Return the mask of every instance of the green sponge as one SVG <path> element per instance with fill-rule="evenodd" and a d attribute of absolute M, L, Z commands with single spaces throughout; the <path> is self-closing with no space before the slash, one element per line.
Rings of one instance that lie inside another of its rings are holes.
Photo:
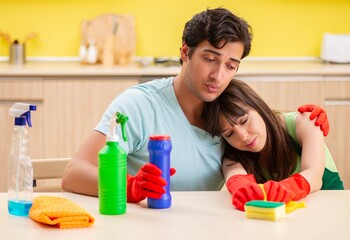
<path fill-rule="evenodd" d="M 259 200 L 255 200 L 253 201 L 247 202 L 244 207 L 247 219 L 248 218 L 259 219 L 275 221 L 280 219 L 283 218 L 286 214 L 285 204 L 282 202 L 275 202 Z"/>

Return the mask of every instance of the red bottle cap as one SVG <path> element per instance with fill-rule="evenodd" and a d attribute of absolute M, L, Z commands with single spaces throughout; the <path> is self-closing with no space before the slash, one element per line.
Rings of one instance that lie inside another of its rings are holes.
<path fill-rule="evenodd" d="M 168 135 L 152 135 L 148 138 L 151 140 L 170 140 L 170 136 Z"/>

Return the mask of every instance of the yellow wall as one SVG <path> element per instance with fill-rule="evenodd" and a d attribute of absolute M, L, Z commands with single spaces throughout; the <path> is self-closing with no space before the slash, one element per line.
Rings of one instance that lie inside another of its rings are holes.
<path fill-rule="evenodd" d="M 0 31 L 7 32 L 14 38 L 23 39 L 28 32 L 36 31 L 41 37 L 29 41 L 27 45 L 27 56 L 77 56 L 80 42 L 80 22 L 84 19 L 92 19 L 97 16 L 106 13 L 127 13 L 135 16 L 137 40 L 136 54 L 140 56 L 178 56 L 178 50 L 180 46 L 182 32 L 185 22 L 192 17 L 194 13 L 204 10 L 208 7 L 212 8 L 222 6 L 228 8 L 248 21 L 253 28 L 254 34 L 253 45 L 251 56 L 319 56 L 323 32 L 340 33 L 350 33 L 350 0 L 344 0 L 209 0 L 175 0 L 171 1 L 157 0 L 29 0 L 0 0 Z M 8 43 L 0 39 L 0 56 L 8 56 Z"/>

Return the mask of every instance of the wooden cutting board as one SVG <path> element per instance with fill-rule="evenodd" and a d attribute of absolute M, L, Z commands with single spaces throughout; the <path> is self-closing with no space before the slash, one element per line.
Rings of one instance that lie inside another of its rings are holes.
<path fill-rule="evenodd" d="M 136 38 L 134 20 L 133 16 L 120 14 L 106 14 L 96 17 L 95 19 L 82 21 L 81 27 L 82 35 L 82 43 L 87 46 L 91 40 L 95 43 L 98 52 L 97 63 L 102 63 L 104 58 L 105 60 L 107 55 L 112 56 L 113 62 L 112 64 L 124 65 L 132 63 L 132 59 L 135 53 Z M 112 46 L 108 46 L 112 43 Z"/>

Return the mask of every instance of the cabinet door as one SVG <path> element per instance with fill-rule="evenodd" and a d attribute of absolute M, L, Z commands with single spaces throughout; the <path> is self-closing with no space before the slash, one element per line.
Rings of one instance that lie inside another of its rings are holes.
<path fill-rule="evenodd" d="M 350 127 L 349 123 L 350 111 L 350 99 L 347 101 L 326 101 L 326 109 L 330 123 L 330 132 L 325 141 L 330 151 L 338 169 L 340 175 L 344 183 L 345 189 L 350 189 L 350 156 L 348 150 L 350 143 Z"/>
<path fill-rule="evenodd" d="M 350 126 L 349 122 L 350 116 L 350 77 L 327 77 L 325 84 L 325 106 L 330 123 L 330 132 L 328 137 L 326 137 L 326 142 L 335 161 L 342 180 L 346 189 L 350 189 L 350 158 L 348 150 L 350 143 Z"/>
<path fill-rule="evenodd" d="M 246 77 L 242 77 L 239 79 L 246 81 L 246 83 L 252 87 L 272 109 L 280 111 L 296 111 L 299 106 L 304 104 L 311 103 L 319 105 L 323 105 L 323 97 L 322 76 L 305 76 L 301 77 L 295 76 L 265 76 L 261 77 L 253 76 L 248 76 Z"/>
<path fill-rule="evenodd" d="M 42 156 L 43 142 L 43 117 L 42 108 L 43 104 L 42 83 L 41 78 L 12 78 L 9 77 L 5 78 L 0 78 L 0 116 L 1 122 L 0 127 L 0 131 L 2 138 L 0 142 L 0 192 L 4 192 L 7 191 L 7 180 L 8 164 L 10 145 L 14 123 L 14 118 L 8 115 L 8 111 L 15 102 L 20 102 L 29 103 L 37 105 L 37 110 L 31 114 L 33 128 L 28 127 L 29 139 L 29 154 L 31 158 L 36 158 Z"/>
<path fill-rule="evenodd" d="M 45 100 L 44 104 L 45 108 L 45 125 L 46 127 L 44 135 L 45 143 L 43 158 L 52 157 L 71 157 L 86 138 L 89 135 L 100 120 L 101 116 L 115 96 L 130 86 L 138 83 L 138 79 L 118 79 L 115 77 L 102 77 L 98 78 L 92 77 L 76 77 L 66 78 L 53 77 L 45 79 Z"/>

